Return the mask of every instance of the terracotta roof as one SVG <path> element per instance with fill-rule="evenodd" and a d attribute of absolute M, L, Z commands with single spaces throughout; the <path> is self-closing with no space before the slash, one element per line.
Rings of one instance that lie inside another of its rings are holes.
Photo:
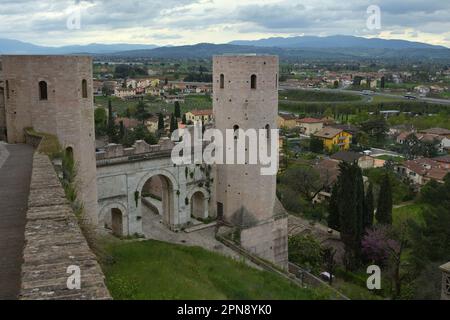
<path fill-rule="evenodd" d="M 449 172 L 447 170 L 439 168 L 433 168 L 427 172 L 426 176 L 432 179 L 443 181 L 445 177 Z"/>
<path fill-rule="evenodd" d="M 314 136 L 324 138 L 330 139 L 334 137 L 340 133 L 344 131 L 343 130 L 331 127 L 325 127 L 320 131 L 314 134 Z"/>
<path fill-rule="evenodd" d="M 351 151 L 339 151 L 332 155 L 331 158 L 337 160 L 347 162 L 354 162 L 359 160 L 359 159 L 364 155 L 359 153 Z"/>
<path fill-rule="evenodd" d="M 115 123 L 118 124 L 122 121 L 125 128 L 132 128 L 137 126 L 142 123 L 139 120 L 130 118 L 123 118 L 119 117 L 115 119 Z"/>
<path fill-rule="evenodd" d="M 450 130 L 442 128 L 431 128 L 429 129 L 421 130 L 421 132 L 429 134 L 444 135 L 450 135 Z"/>
<path fill-rule="evenodd" d="M 334 184 L 338 177 L 340 172 L 339 165 L 339 161 L 334 160 L 330 159 L 323 159 L 314 166 L 314 167 L 319 173 L 322 183 L 329 185 L 330 185 Z"/>
<path fill-rule="evenodd" d="M 294 114 L 280 113 L 279 112 L 279 117 L 283 118 L 285 120 L 293 120 L 297 119 L 295 115 Z"/>
<path fill-rule="evenodd" d="M 304 118 L 300 119 L 297 119 L 297 122 L 302 123 L 322 123 L 323 121 L 322 119 L 312 118 Z"/>
<path fill-rule="evenodd" d="M 442 156 L 434 158 L 433 159 L 434 161 L 446 163 L 450 163 L 450 155 L 444 155 L 446 156 Z"/>
<path fill-rule="evenodd" d="M 213 110 L 211 109 L 204 109 L 200 110 L 191 110 L 190 112 L 195 116 L 208 116 L 213 114 Z"/>

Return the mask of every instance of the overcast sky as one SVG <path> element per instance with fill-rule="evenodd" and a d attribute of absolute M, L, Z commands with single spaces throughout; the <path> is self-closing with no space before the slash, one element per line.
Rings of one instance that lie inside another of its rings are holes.
<path fill-rule="evenodd" d="M 278 36 L 311 35 L 329 35 L 342 34 L 359 36 L 403 39 L 442 45 L 450 47 L 450 0 L 305 0 L 141 0 L 137 1 L 133 0 L 0 0 L 0 38 L 10 38 L 45 45 L 57 45 L 97 43 L 115 43 L 119 42 L 170 45 L 192 44 L 201 42 L 224 43 L 234 40 L 247 40 Z M 368 16 L 367 9 L 370 5 L 378 5 L 381 10 L 381 29 L 369 30 L 366 23 Z M 77 17 L 77 10 L 81 12 L 80 29 L 74 19 L 71 28 L 67 28 L 68 17 Z"/>

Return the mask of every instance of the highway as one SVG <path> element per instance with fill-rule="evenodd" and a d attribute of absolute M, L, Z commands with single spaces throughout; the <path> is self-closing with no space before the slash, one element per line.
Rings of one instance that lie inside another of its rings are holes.
<path fill-rule="evenodd" d="M 430 103 L 446 105 L 450 105 L 450 100 L 444 99 L 431 98 L 423 97 L 417 97 L 417 99 L 409 99 L 403 96 L 404 95 L 399 95 L 381 92 L 374 92 L 369 95 L 364 95 L 367 97 L 379 96 L 384 97 L 393 98 L 401 100 L 410 101 L 420 101 Z M 280 84 L 280 90 L 294 90 L 292 89 L 301 90 L 319 92 L 341 93 L 358 95 L 362 95 L 362 91 L 349 90 L 345 89 L 312 88 L 306 88 L 292 85 Z"/>

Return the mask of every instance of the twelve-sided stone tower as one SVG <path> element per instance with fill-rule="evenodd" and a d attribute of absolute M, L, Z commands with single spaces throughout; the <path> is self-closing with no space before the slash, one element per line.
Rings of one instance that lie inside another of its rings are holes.
<path fill-rule="evenodd" d="M 6 135 L 8 143 L 21 143 L 25 142 L 24 128 L 31 127 L 36 131 L 55 135 L 64 149 L 72 153 L 76 164 L 78 193 L 84 206 L 85 211 L 93 223 L 97 224 L 97 195 L 95 145 L 93 93 L 92 86 L 92 58 L 85 56 L 1 56 L 1 78 L 3 98 L 0 98 L 0 112 L 5 116 L 0 116 L 1 138 Z"/>
<path fill-rule="evenodd" d="M 240 245 L 255 254 L 284 267 L 287 263 L 287 216 L 277 213 L 278 202 L 276 198 L 276 175 L 261 175 L 261 164 L 220 164 L 216 166 L 215 191 L 217 216 L 240 229 Z M 216 129 L 222 130 L 224 137 L 226 129 L 241 129 L 245 131 L 249 129 L 275 129 L 278 110 L 278 56 L 246 55 L 225 55 L 213 57 L 213 105 Z M 251 150 L 246 146 L 246 154 Z"/>

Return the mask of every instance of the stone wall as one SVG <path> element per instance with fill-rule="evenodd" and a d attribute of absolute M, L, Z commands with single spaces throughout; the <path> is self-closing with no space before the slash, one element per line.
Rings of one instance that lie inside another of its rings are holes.
<path fill-rule="evenodd" d="M 90 249 L 85 238 L 82 233 L 74 213 L 65 197 L 64 191 L 57 176 L 52 164 L 46 155 L 35 153 L 33 160 L 33 168 L 28 202 L 27 221 L 25 229 L 25 243 L 22 268 L 22 281 L 20 299 L 28 300 L 43 299 L 75 299 L 79 300 L 90 299 L 112 299 L 104 282 L 104 275 L 96 258 Z M 68 266 L 78 266 L 80 270 L 81 288 L 69 290 L 67 286 L 68 277 L 72 274 L 67 272 Z"/>

